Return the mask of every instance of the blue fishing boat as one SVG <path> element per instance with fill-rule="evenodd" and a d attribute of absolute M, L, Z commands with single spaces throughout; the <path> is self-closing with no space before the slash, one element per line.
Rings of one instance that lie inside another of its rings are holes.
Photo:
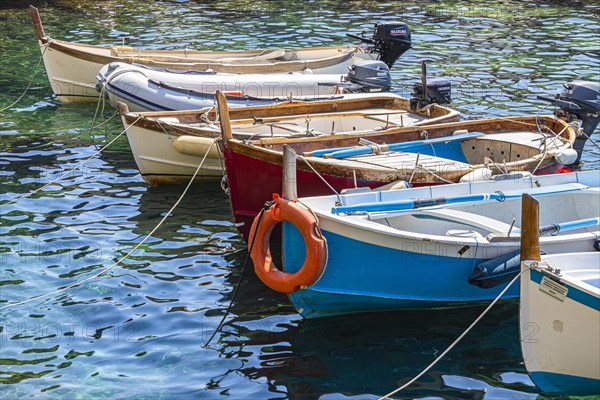
<path fill-rule="evenodd" d="M 546 394 L 557 395 L 600 395 L 600 252 L 573 252 L 540 256 L 538 233 L 533 228 L 524 230 L 522 245 L 523 254 L 522 273 L 520 284 L 520 328 L 521 344 L 525 365 L 533 382 Z M 528 222 L 537 225 L 539 203 L 533 199 L 525 196 L 523 200 L 523 225 Z"/>
<path fill-rule="evenodd" d="M 542 250 L 548 253 L 595 251 L 600 235 L 598 229 L 600 210 L 600 174 L 596 171 L 544 176 L 532 176 L 481 182 L 384 191 L 372 191 L 362 188 L 362 192 L 300 199 L 296 202 L 280 199 L 267 211 L 258 216 L 250 232 L 250 245 L 257 275 L 271 288 L 290 293 L 290 300 L 297 311 L 307 319 L 339 314 L 395 309 L 460 307 L 485 303 L 497 297 L 505 285 L 488 288 L 472 285 L 468 281 L 475 268 L 484 261 L 495 260 L 500 264 L 507 255 L 513 256 L 520 248 L 520 220 L 520 196 L 526 192 L 540 199 L 542 210 L 542 231 L 552 234 L 541 238 Z M 268 234 L 272 221 L 283 221 L 283 272 L 274 267 L 269 252 Z M 506 298 L 517 298 L 519 288 L 513 287 L 506 294 Z"/>

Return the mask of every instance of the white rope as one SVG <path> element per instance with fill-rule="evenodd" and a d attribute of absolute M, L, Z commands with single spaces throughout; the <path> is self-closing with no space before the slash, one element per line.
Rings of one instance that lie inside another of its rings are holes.
<path fill-rule="evenodd" d="M 42 61 L 45 53 L 53 39 L 50 39 L 46 44 L 46 46 L 43 51 L 39 58 L 38 62 L 34 69 L 34 72 L 31 79 L 28 84 L 24 91 L 14 102 L 7 106 L 1 109 L 0 108 L 0 113 L 1 113 L 12 107 L 18 103 L 25 95 L 30 88 L 37 74 L 37 72 Z"/>
<path fill-rule="evenodd" d="M 585 137 L 588 140 L 599 150 L 600 150 L 600 146 L 595 140 L 591 138 L 591 135 L 587 135 L 582 129 L 581 131 L 581 135 Z"/>
<path fill-rule="evenodd" d="M 311 169 L 333 192 L 339 197 L 339 192 L 336 191 L 315 168 L 312 166 L 304 156 L 298 155 L 298 158 L 302 159 Z"/>
<path fill-rule="evenodd" d="M 125 260 L 149 239 L 171 214 L 181 201 L 191 186 L 195 179 L 210 151 L 215 142 L 213 142 L 209 147 L 188 184 L 178 199 L 175 203 L 155 227 L 150 232 L 146 237 L 124 256 L 110 266 L 95 274 L 78 282 L 76 282 L 67 286 L 51 292 L 40 295 L 18 302 L 8 304 L 0 307 L 0 310 L 28 303 L 38 299 L 58 294 L 101 276 L 122 263 Z"/>
<path fill-rule="evenodd" d="M 434 366 L 449 352 L 469 333 L 472 329 L 491 309 L 517 280 L 522 274 L 533 267 L 529 266 L 522 269 L 519 274 L 514 277 L 510 282 L 494 300 L 464 332 L 436 359 L 420 373 L 404 385 L 385 395 L 378 400 L 384 400 L 397 393 L 409 386 L 430 370 Z"/>
<path fill-rule="evenodd" d="M 70 169 L 57 178 L 42 186 L 24 195 L 18 197 L 5 203 L 0 204 L 0 206 L 4 206 L 15 203 L 20 200 L 31 196 L 35 194 L 49 186 L 59 181 L 70 174 L 70 173 L 79 168 L 88 162 L 107 148 L 124 134 L 127 132 L 127 127 L 113 139 L 99 150 L 78 164 L 74 167 Z M 134 123 L 134 124 L 141 118 L 139 117 Z M 91 132 L 94 127 L 90 129 L 90 133 Z M 109 120 L 115 116 L 113 115 Z"/>

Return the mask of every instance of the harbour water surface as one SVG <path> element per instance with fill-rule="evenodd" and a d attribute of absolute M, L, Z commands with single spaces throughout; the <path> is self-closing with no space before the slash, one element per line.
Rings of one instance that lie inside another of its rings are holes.
<path fill-rule="evenodd" d="M 118 267 L 74 289 L 0 311 L 0 392 L 2 398 L 165 398 L 300 399 L 377 398 L 409 380 L 438 356 L 483 310 L 475 308 L 454 311 L 396 312 L 302 321 L 289 305 L 286 296 L 270 292 L 248 269 L 226 323 L 207 348 L 202 347 L 226 311 L 246 257 L 245 247 L 232 222 L 227 198 L 217 183 L 196 185 L 154 235 Z M 392 69 L 398 92 L 407 96 L 420 68 L 419 61 L 428 58 L 430 75 L 449 77 L 454 86 L 454 106 L 468 118 L 536 113 L 544 106 L 534 95 L 556 93 L 564 82 L 574 79 L 600 80 L 600 6 L 597 2 L 521 1 L 420 1 L 394 2 L 339 0 L 297 2 L 271 1 L 58 1 L 37 1 L 48 35 L 70 41 L 168 48 L 235 49 L 276 46 L 297 47 L 348 43 L 345 32 L 369 31 L 376 21 L 401 19 L 411 25 L 414 45 Z M 182 193 L 183 186 L 149 188 L 140 176 L 123 137 L 112 146 L 63 179 L 32 196 L 0 207 L 0 307 L 59 289 L 102 271 L 126 254 L 152 230 Z M 2 203 L 20 197 L 55 179 L 90 156 L 124 129 L 116 117 L 89 133 L 95 111 L 103 122 L 115 112 L 92 104 L 61 104 L 54 98 L 42 67 L 38 67 L 32 86 L 20 102 L 0 115 L 0 187 Z M 504 303 L 495 308 L 444 360 L 398 397 L 431 399 L 543 399 L 525 372 L 520 352 L 516 303 Z M 27 8 L 6 3 L 0 9 L 0 109 L 12 103 L 26 89 L 40 58 Z M 588 142 L 581 169 L 600 168 L 600 151 Z M 598 130 L 592 137 L 600 142 Z"/>

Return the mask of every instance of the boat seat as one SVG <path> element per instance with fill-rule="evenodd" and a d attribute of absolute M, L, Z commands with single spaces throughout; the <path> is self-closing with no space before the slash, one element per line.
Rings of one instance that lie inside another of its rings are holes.
<path fill-rule="evenodd" d="M 474 227 L 487 230 L 491 233 L 505 233 L 509 232 L 511 226 L 499 220 L 476 214 L 458 210 L 447 208 L 441 208 L 443 209 L 419 210 L 418 214 L 430 216 L 457 222 L 467 225 L 470 225 Z M 513 232 L 517 231 L 520 231 L 516 228 L 513 228 Z"/>
<path fill-rule="evenodd" d="M 306 126 L 302 126 L 295 123 L 286 123 L 284 122 L 280 123 L 272 122 L 270 123 L 266 123 L 265 125 L 269 126 L 290 132 L 297 135 L 308 135 L 306 136 L 313 135 L 317 136 L 319 135 L 323 135 L 323 133 L 319 131 L 310 128 L 307 134 Z"/>

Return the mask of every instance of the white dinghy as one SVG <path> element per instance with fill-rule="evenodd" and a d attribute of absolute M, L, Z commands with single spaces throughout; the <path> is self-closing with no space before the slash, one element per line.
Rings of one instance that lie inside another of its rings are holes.
<path fill-rule="evenodd" d="M 214 93 L 219 90 L 227 95 L 230 106 L 265 105 L 293 99 L 314 100 L 337 94 L 363 92 L 378 92 L 390 90 L 392 84 L 389 68 L 381 61 L 362 61 L 352 66 L 346 75 L 334 74 L 307 74 L 301 73 L 279 74 L 228 74 L 212 72 L 178 72 L 156 69 L 123 63 L 111 63 L 103 67 L 98 74 L 97 90 L 115 106 L 119 102 L 124 102 L 132 112 L 188 110 L 209 107 L 214 104 Z"/>
<path fill-rule="evenodd" d="M 169 50 L 143 49 L 128 46 L 112 45 L 94 45 L 70 42 L 54 39 L 46 34 L 37 8 L 30 6 L 31 15 L 48 77 L 55 95 L 63 102 L 84 102 L 97 101 L 98 95 L 95 89 L 96 82 L 95 77 L 102 66 L 112 62 L 134 63 L 173 70 L 202 72 L 210 70 L 222 73 L 265 74 L 310 71 L 321 74 L 341 74 L 346 72 L 348 67 L 362 60 L 380 60 L 386 63 L 390 68 L 401 55 L 411 47 L 411 36 L 409 26 L 400 22 L 391 22 L 377 23 L 372 36 L 368 38 L 348 35 L 363 42 L 367 46 L 341 46 L 292 49 L 276 48 L 235 51 L 200 51 L 188 48 Z"/>

